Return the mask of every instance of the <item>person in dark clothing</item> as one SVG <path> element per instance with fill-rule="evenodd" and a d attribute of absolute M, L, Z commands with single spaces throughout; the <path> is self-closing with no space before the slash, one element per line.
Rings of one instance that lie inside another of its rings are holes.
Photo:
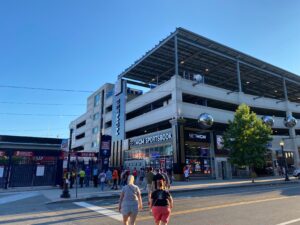
<path fill-rule="evenodd" d="M 93 179 L 94 187 L 97 188 L 98 184 L 98 169 L 99 168 L 95 167 L 93 169 Z"/>
<path fill-rule="evenodd" d="M 162 180 L 158 180 L 157 185 L 157 190 L 153 191 L 151 195 L 150 206 L 155 222 L 155 224 L 162 224 L 167 225 L 169 221 L 171 213 L 171 209 L 173 208 L 173 200 L 171 195 L 168 191 L 164 190 L 164 181 Z"/>
<path fill-rule="evenodd" d="M 154 190 L 155 190 L 159 189 L 157 187 L 157 183 L 159 180 L 163 180 L 164 182 L 166 181 L 164 177 L 161 173 L 161 169 L 156 169 L 156 173 L 153 177 L 153 184 Z"/>

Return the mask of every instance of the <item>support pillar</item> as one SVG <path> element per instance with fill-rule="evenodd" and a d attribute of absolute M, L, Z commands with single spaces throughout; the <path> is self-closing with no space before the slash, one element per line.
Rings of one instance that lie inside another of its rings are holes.
<path fill-rule="evenodd" d="M 173 150 L 173 170 L 174 176 L 176 180 L 182 180 L 183 178 L 183 168 L 185 164 L 185 160 L 184 141 L 184 129 L 185 119 L 181 119 L 175 118 L 171 120 L 170 121 L 170 122 L 172 126 L 172 130 L 173 144 L 172 142 Z"/>
<path fill-rule="evenodd" d="M 293 128 L 289 128 L 289 135 L 292 142 L 292 147 L 294 155 L 294 166 L 299 169 L 300 165 L 299 153 L 296 138 L 296 134 L 294 126 Z M 284 77 L 283 79 L 283 85 L 284 97 L 286 105 L 286 116 L 292 115 L 292 113 L 289 106 L 288 94 L 286 85 L 286 81 Z"/>

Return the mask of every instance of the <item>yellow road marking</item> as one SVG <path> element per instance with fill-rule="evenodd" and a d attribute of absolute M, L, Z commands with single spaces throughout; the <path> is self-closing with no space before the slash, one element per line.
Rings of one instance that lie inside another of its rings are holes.
<path fill-rule="evenodd" d="M 208 207 L 198 208 L 174 212 L 173 211 L 171 215 L 178 215 L 192 213 L 197 212 L 206 211 L 210 210 L 223 208 L 236 206 L 247 205 L 252 204 L 265 202 L 272 201 L 280 200 L 285 199 L 292 198 L 292 196 L 286 196 L 284 197 L 279 197 L 266 199 L 262 199 L 250 201 L 245 201 L 232 203 L 220 205 L 210 206 Z M 142 217 L 138 217 L 137 219 L 138 221 L 142 221 L 146 220 L 153 219 L 153 216 L 146 216 Z"/>

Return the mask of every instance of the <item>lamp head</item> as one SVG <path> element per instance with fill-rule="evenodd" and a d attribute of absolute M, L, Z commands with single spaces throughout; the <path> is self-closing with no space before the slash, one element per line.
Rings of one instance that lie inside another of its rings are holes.
<path fill-rule="evenodd" d="M 284 140 L 281 140 L 279 144 L 280 144 L 281 147 L 283 147 L 285 143 L 284 144 Z"/>

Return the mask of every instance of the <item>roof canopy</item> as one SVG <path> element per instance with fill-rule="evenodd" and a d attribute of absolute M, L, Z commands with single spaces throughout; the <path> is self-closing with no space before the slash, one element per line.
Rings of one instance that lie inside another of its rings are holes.
<path fill-rule="evenodd" d="M 122 73 L 119 78 L 127 79 L 137 81 L 144 85 L 155 84 L 161 84 L 177 73 L 181 76 L 188 79 L 193 79 L 193 74 L 200 74 L 204 77 L 205 83 L 232 91 L 239 91 L 238 78 L 238 67 L 239 67 L 242 91 L 247 94 L 278 99 L 284 99 L 284 79 L 286 84 L 288 97 L 291 102 L 300 102 L 300 77 L 294 74 L 240 52 L 182 28 L 178 28 L 172 33 Z"/>

